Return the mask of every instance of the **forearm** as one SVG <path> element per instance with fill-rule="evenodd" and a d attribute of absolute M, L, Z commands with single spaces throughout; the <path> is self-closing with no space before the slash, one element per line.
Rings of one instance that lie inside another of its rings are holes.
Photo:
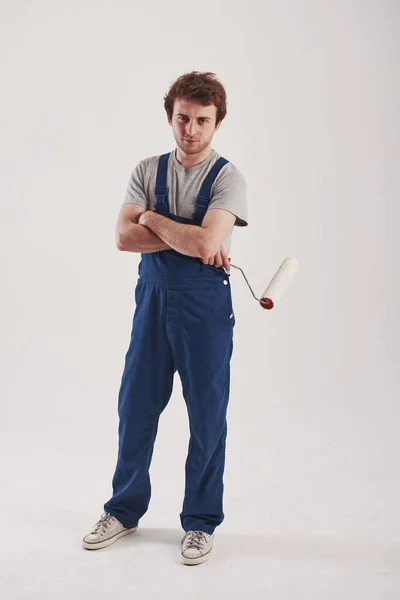
<path fill-rule="evenodd" d="M 178 252 L 188 256 L 204 258 L 210 256 L 209 251 L 209 242 L 207 233 L 204 228 L 194 225 L 178 223 L 170 219 L 151 211 L 147 211 L 145 215 L 145 226 L 150 230 L 165 243 Z"/>
<path fill-rule="evenodd" d="M 171 249 L 171 247 L 162 240 L 146 226 L 133 223 L 125 228 L 124 231 L 118 234 L 117 246 L 119 250 L 126 251 L 144 253 L 149 253 Z"/>

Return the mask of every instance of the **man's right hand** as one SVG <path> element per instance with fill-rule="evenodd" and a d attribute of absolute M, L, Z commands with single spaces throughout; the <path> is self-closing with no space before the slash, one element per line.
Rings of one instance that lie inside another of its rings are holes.
<path fill-rule="evenodd" d="M 218 268 L 222 266 L 229 272 L 230 270 L 230 264 L 228 256 L 222 245 L 220 249 L 215 256 L 211 257 L 207 260 L 203 260 L 203 263 L 206 264 L 217 267 Z"/>

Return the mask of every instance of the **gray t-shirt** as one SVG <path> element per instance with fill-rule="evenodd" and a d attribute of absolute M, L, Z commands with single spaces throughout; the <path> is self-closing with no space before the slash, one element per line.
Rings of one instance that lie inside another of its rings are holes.
<path fill-rule="evenodd" d="M 167 176 L 168 200 L 170 213 L 186 218 L 192 218 L 198 193 L 207 174 L 220 156 L 215 150 L 202 162 L 190 168 L 186 169 L 177 161 L 175 148 L 170 155 L 168 162 Z M 224 209 L 236 215 L 235 226 L 247 226 L 247 189 L 246 182 L 243 176 L 230 161 L 222 167 L 211 188 L 209 208 L 215 208 Z M 154 210 L 156 202 L 155 187 L 158 164 L 160 155 L 156 155 L 141 160 L 135 167 L 131 174 L 123 204 L 131 203 L 138 204 L 148 210 Z M 231 247 L 232 230 L 222 243 L 228 255 Z"/>

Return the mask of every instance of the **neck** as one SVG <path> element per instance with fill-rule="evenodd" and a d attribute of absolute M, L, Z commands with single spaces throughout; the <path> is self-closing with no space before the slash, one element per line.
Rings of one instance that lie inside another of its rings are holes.
<path fill-rule="evenodd" d="M 186 154 L 178 145 L 176 148 L 176 157 L 178 162 L 186 169 L 190 168 L 204 161 L 213 151 L 212 146 L 207 146 L 202 152 L 194 154 Z"/>

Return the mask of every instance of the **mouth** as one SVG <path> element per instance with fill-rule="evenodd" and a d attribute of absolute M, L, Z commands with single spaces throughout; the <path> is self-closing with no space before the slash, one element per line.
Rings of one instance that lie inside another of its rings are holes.
<path fill-rule="evenodd" d="M 183 138 L 183 140 L 189 143 L 194 143 L 198 141 L 196 140 L 191 140 Z"/>

